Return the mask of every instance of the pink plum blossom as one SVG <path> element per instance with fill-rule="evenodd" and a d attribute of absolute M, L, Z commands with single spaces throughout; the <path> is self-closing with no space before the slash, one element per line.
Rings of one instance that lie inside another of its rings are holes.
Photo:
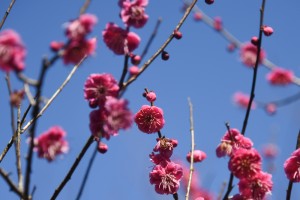
<path fill-rule="evenodd" d="M 163 115 L 163 111 L 161 108 L 154 106 L 143 105 L 139 111 L 136 114 L 134 118 L 135 122 L 137 125 L 140 131 L 144 132 L 145 133 L 154 133 L 160 131 L 163 127 L 165 123 L 165 121 Z"/>
<path fill-rule="evenodd" d="M 129 68 L 129 72 L 131 76 L 137 75 L 139 72 L 139 68 L 136 66 L 132 66 Z"/>
<path fill-rule="evenodd" d="M 147 93 L 146 96 L 147 101 L 151 103 L 155 101 L 156 99 L 156 94 L 152 91 L 151 91 Z"/>
<path fill-rule="evenodd" d="M 200 150 L 195 150 L 193 153 L 194 160 L 193 158 L 194 163 L 201 162 L 205 159 L 206 159 L 207 156 L 206 153 Z M 189 152 L 186 157 L 187 161 L 190 162 L 191 162 L 191 152 Z"/>
<path fill-rule="evenodd" d="M 241 92 L 236 92 L 233 97 L 233 99 L 234 103 L 242 108 L 247 108 L 250 101 L 250 97 L 247 95 Z M 256 107 L 256 105 L 254 101 L 253 100 L 251 107 L 251 109 L 255 109 Z"/>
<path fill-rule="evenodd" d="M 216 150 L 217 157 L 222 157 L 228 155 L 228 156 L 232 156 L 235 152 L 237 150 L 241 148 L 246 149 L 251 149 L 253 145 L 251 139 L 244 136 L 236 129 L 230 129 L 230 131 L 227 131 L 223 137 L 222 136 L 221 142 L 218 146 Z"/>
<path fill-rule="evenodd" d="M 157 138 L 157 143 L 153 150 L 155 152 L 159 152 L 162 156 L 166 158 L 170 158 L 173 152 L 173 150 L 177 145 L 178 144 L 177 140 L 165 138 L 164 137 L 162 138 Z"/>
<path fill-rule="evenodd" d="M 248 179 L 255 175 L 257 173 L 261 171 L 261 158 L 259 154 L 255 149 L 250 149 L 250 150 L 239 148 L 241 149 L 236 150 L 234 154 L 232 155 L 228 164 L 228 165 L 229 170 L 239 179 L 243 178 Z"/>
<path fill-rule="evenodd" d="M 292 83 L 294 75 L 292 71 L 283 69 L 281 68 L 276 68 L 270 72 L 266 77 L 270 84 L 275 85 L 283 85 L 281 86 L 287 85 L 291 83 Z"/>
<path fill-rule="evenodd" d="M 67 25 L 66 32 L 67 37 L 72 40 L 82 40 L 87 34 L 91 32 L 94 26 L 97 22 L 97 18 L 95 15 L 89 14 L 81 14 L 78 19 L 72 21 Z"/>
<path fill-rule="evenodd" d="M 240 56 L 242 63 L 249 67 L 254 67 L 255 65 L 257 54 L 258 49 L 257 46 L 256 46 L 251 43 L 246 43 L 241 46 L 240 52 Z M 262 62 L 265 57 L 266 57 L 265 52 L 263 49 L 261 49 L 259 57 L 259 65 Z"/>
<path fill-rule="evenodd" d="M 145 25 L 148 20 L 149 16 L 145 14 L 145 8 L 148 4 L 148 0 L 135 0 L 133 1 L 127 0 L 123 1 L 122 2 L 121 7 L 122 9 L 120 15 L 122 19 L 123 22 L 128 26 L 132 26 L 136 28 L 141 28 Z"/>
<path fill-rule="evenodd" d="M 178 191 L 180 184 L 180 179 L 182 178 L 183 174 L 183 170 L 181 166 L 180 165 L 173 162 L 166 162 L 161 164 L 155 165 L 149 175 L 150 179 L 150 183 L 155 185 L 155 191 L 160 194 L 174 194 Z"/>
<path fill-rule="evenodd" d="M 149 156 L 150 157 L 150 161 L 155 164 L 157 165 L 161 163 L 168 162 L 170 162 L 170 158 L 162 155 L 162 154 L 157 153 L 156 155 L 153 151 Z"/>
<path fill-rule="evenodd" d="M 133 120 L 133 115 L 130 111 L 127 106 L 127 101 L 123 99 L 118 99 L 111 97 L 109 98 L 108 98 L 104 105 L 104 106 L 97 110 L 93 110 L 90 114 L 90 129 L 92 133 L 95 137 L 110 139 L 110 136 L 115 136 L 117 135 L 119 130 L 122 129 L 126 129 L 130 128 L 131 125 Z"/>
<path fill-rule="evenodd" d="M 245 199 L 250 200 L 248 199 L 259 200 L 264 200 L 266 195 L 271 193 L 273 185 L 272 179 L 272 175 L 261 171 L 252 176 L 250 179 L 241 179 L 239 183 L 238 184 L 240 193 Z"/>
<path fill-rule="evenodd" d="M 24 70 L 25 65 L 24 61 L 26 53 L 26 50 L 21 39 L 21 38 L 18 33 L 17 33 L 13 30 L 5 30 L 1 32 L 0 33 L 0 69 L 6 72 L 8 72 L 13 70 L 18 72 Z"/>
<path fill-rule="evenodd" d="M 54 126 L 34 139 L 34 150 L 38 152 L 38 157 L 47 159 L 49 162 L 54 160 L 58 154 L 64 154 L 68 152 L 69 148 L 68 142 L 65 140 L 66 133 L 62 128 L 58 126 Z"/>
<path fill-rule="evenodd" d="M 117 26 L 117 25 L 113 23 L 109 23 L 106 25 L 106 29 L 102 32 L 103 39 L 108 48 L 118 55 L 121 55 L 129 53 L 135 50 L 139 45 L 140 41 L 140 37 L 136 34 L 132 32 L 129 32 Z"/>
<path fill-rule="evenodd" d="M 62 55 L 64 63 L 67 64 L 71 64 L 69 63 L 76 64 L 86 55 L 91 55 L 95 52 L 96 44 L 97 41 L 96 38 L 91 38 L 93 39 L 84 40 L 86 39 L 80 40 L 72 40 L 67 46 L 64 50 Z"/>
<path fill-rule="evenodd" d="M 87 79 L 84 85 L 84 98 L 88 100 L 91 107 L 96 107 L 104 104 L 108 96 L 117 97 L 119 91 L 119 87 L 116 80 L 115 79 L 111 74 L 91 74 Z"/>
<path fill-rule="evenodd" d="M 298 148 L 298 149 L 294 151 L 290 157 L 285 161 L 284 166 L 284 170 L 287 177 L 290 181 L 296 182 L 300 182 L 300 148 Z"/>

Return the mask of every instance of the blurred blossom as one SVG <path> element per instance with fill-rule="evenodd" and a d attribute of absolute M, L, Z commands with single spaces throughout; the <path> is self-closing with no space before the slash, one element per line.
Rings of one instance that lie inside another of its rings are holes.
<path fill-rule="evenodd" d="M 266 158 L 272 159 L 276 157 L 278 154 L 278 147 L 277 145 L 273 143 L 268 143 L 270 144 L 265 144 L 262 149 L 262 156 L 264 156 Z"/>
<path fill-rule="evenodd" d="M 128 26 L 132 26 L 136 28 L 141 28 L 145 25 L 148 20 L 149 16 L 146 14 L 145 13 L 145 8 L 148 4 L 148 0 L 135 0 L 133 1 L 127 0 L 123 1 L 122 0 L 121 7 L 122 9 L 120 15 L 123 22 Z"/>
<path fill-rule="evenodd" d="M 21 39 L 21 38 L 18 33 L 13 30 L 8 30 L 1 31 L 0 34 L 0 69 L 6 72 L 13 71 L 11 70 L 16 71 L 18 72 L 24 70 L 25 65 L 24 60 L 25 60 L 26 50 Z"/>
<path fill-rule="evenodd" d="M 242 45 L 240 51 L 240 57 L 243 64 L 249 67 L 254 67 L 255 65 L 256 60 L 257 56 L 257 52 L 258 50 L 257 46 L 256 46 L 251 43 L 246 43 Z M 259 57 L 259 63 L 260 65 L 265 57 L 266 57 L 265 52 L 263 49 L 261 49 Z"/>
<path fill-rule="evenodd" d="M 292 71 L 280 68 L 275 68 L 269 73 L 268 73 L 266 77 L 270 84 L 275 85 L 284 86 L 289 84 L 292 83 L 294 75 Z"/>
<path fill-rule="evenodd" d="M 65 139 L 66 133 L 62 128 L 58 126 L 54 126 L 34 139 L 34 150 L 38 153 L 38 157 L 47 159 L 49 162 L 54 160 L 55 159 L 57 155 L 67 153 L 69 149 L 69 146 L 67 140 Z"/>
<path fill-rule="evenodd" d="M 242 108 L 247 108 L 250 101 L 250 97 L 247 95 L 241 92 L 236 92 L 233 97 L 233 99 L 234 103 Z M 251 109 L 255 109 L 256 107 L 256 105 L 254 101 L 252 101 Z"/>
<path fill-rule="evenodd" d="M 294 151 L 290 157 L 285 161 L 284 166 L 284 170 L 287 177 L 290 181 L 295 182 L 300 182 L 300 148 L 298 148 L 298 149 Z"/>

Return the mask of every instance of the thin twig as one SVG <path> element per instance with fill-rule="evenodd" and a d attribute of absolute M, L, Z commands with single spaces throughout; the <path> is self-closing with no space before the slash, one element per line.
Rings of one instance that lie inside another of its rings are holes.
<path fill-rule="evenodd" d="M 52 96 L 47 103 L 40 111 L 37 116 L 30 120 L 21 130 L 21 134 L 23 134 L 38 118 L 42 116 L 42 115 L 47 109 L 53 101 L 63 89 L 70 80 L 78 68 L 83 62 L 87 57 L 88 56 L 84 56 L 80 62 L 76 65 L 74 66 L 72 70 L 66 78 L 65 80 L 55 93 Z M 14 137 L 12 137 L 4 149 L 0 157 L 0 163 L 4 158 L 7 153 L 11 147 L 11 146 L 13 143 Z M 31 106 L 32 105 L 29 105 L 28 109 L 27 107 L 27 113 Z M 26 119 L 23 117 L 24 118 L 20 121 L 22 122 Z"/>
<path fill-rule="evenodd" d="M 16 74 L 17 78 L 23 82 L 28 84 L 29 85 L 36 86 L 38 85 L 38 81 L 36 80 L 32 80 L 34 79 L 29 78 L 24 74 L 20 72 L 19 72 L 17 73 Z"/>
<path fill-rule="evenodd" d="M 127 53 L 124 57 L 124 62 L 122 74 L 119 82 L 119 90 L 122 90 L 124 79 L 125 81 L 125 77 L 127 73 L 128 69 L 128 64 L 129 56 Z"/>
<path fill-rule="evenodd" d="M 6 172 L 1 168 L 0 169 L 0 174 L 6 182 L 10 187 L 11 191 L 12 191 L 17 194 L 20 198 L 24 199 L 28 199 L 29 198 L 25 198 L 24 194 L 22 192 L 13 182 L 9 177 L 9 174 Z"/>
<path fill-rule="evenodd" d="M 31 92 L 30 91 L 29 84 L 25 83 L 24 86 L 24 90 L 28 100 L 31 105 L 34 106 L 35 105 L 35 101 L 33 96 Z"/>
<path fill-rule="evenodd" d="M 158 18 L 157 22 L 156 23 L 155 27 L 147 43 L 146 44 L 146 45 L 141 55 L 141 59 L 143 59 L 147 53 L 150 47 L 150 46 L 152 43 L 157 34 L 159 27 L 162 21 L 162 18 Z"/>
<path fill-rule="evenodd" d="M 91 2 L 91 0 L 86 0 L 82 7 L 80 9 L 80 15 L 84 14 L 88 8 Z"/>
<path fill-rule="evenodd" d="M 82 194 L 88 178 L 89 174 L 91 170 L 91 168 L 93 164 L 95 159 L 98 152 L 97 147 L 94 150 L 94 151 L 91 157 L 87 168 L 82 182 L 81 185 L 81 186 L 77 195 L 76 200 L 80 200 Z"/>
<path fill-rule="evenodd" d="M 21 191 L 23 191 L 23 179 L 21 163 L 21 144 L 20 146 L 21 139 L 20 135 L 21 129 L 21 107 L 20 104 L 18 108 L 17 119 L 17 134 L 16 143 L 17 161 L 17 166 L 18 182 L 18 186 Z"/>
<path fill-rule="evenodd" d="M 10 4 L 3 17 L 1 22 L 0 23 L 0 30 L 1 30 L 7 18 L 7 17 L 9 14 L 15 2 L 15 0 L 12 0 Z"/>
<path fill-rule="evenodd" d="M 257 49 L 256 61 L 255 64 L 253 74 L 252 84 L 251 89 L 250 98 L 247 109 L 243 124 L 243 127 L 241 133 L 243 135 L 245 135 L 245 133 L 247 126 L 248 121 L 251 109 L 252 104 L 255 96 L 256 78 L 257 77 L 258 65 L 260 61 L 260 56 L 262 40 L 262 34 L 263 30 L 262 29 L 263 25 L 264 15 L 265 4 L 266 0 L 262 0 L 262 3 L 260 11 L 260 16 L 259 33 Z"/>
<path fill-rule="evenodd" d="M 179 200 L 178 193 L 174 193 L 176 194 L 173 194 L 173 199 L 175 200 Z"/>
<path fill-rule="evenodd" d="M 189 200 L 189 196 L 191 185 L 193 172 L 194 170 L 194 151 L 195 147 L 194 132 L 194 128 L 193 111 L 193 106 L 191 101 L 189 97 L 188 100 L 188 101 L 190 113 L 190 125 L 191 143 L 191 151 L 190 168 L 189 178 L 188 182 L 186 196 L 186 200 Z"/>
<path fill-rule="evenodd" d="M 156 58 L 156 57 L 160 55 L 161 53 L 168 45 L 172 40 L 174 37 L 174 30 L 179 30 L 180 28 L 183 24 L 187 17 L 190 13 L 195 4 L 196 4 L 197 0 L 193 0 L 193 1 L 186 10 L 183 16 L 175 28 L 176 29 L 173 29 L 171 34 L 168 38 L 158 50 L 153 55 L 149 60 L 144 63 L 144 64 L 140 69 L 138 74 L 134 76 L 131 77 L 128 81 L 124 83 L 123 88 L 124 89 L 127 87 L 139 77 L 148 67 Z"/>
<path fill-rule="evenodd" d="M 51 200 L 55 200 L 68 181 L 71 179 L 72 175 L 80 162 L 83 157 L 90 146 L 93 142 L 94 141 L 94 137 L 91 135 L 88 139 L 86 143 L 81 151 L 77 157 L 75 161 L 67 174 L 63 180 L 57 188 L 53 194 L 51 198 Z"/>

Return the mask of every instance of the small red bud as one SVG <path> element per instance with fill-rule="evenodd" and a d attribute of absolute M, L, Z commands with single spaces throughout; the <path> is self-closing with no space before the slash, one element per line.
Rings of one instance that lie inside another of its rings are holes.
<path fill-rule="evenodd" d="M 227 50 L 230 52 L 234 51 L 236 47 L 236 45 L 232 43 L 231 43 L 227 46 Z"/>
<path fill-rule="evenodd" d="M 205 0 L 205 3 L 210 5 L 211 4 L 215 3 L 214 2 L 214 0 Z"/>
<path fill-rule="evenodd" d="M 193 17 L 195 21 L 199 21 L 202 20 L 202 16 L 201 12 L 197 12 L 193 14 L 195 15 Z"/>
<path fill-rule="evenodd" d="M 131 76 L 136 75 L 139 73 L 139 68 L 136 66 L 132 66 L 129 68 L 129 72 Z"/>
<path fill-rule="evenodd" d="M 133 55 L 131 58 L 131 63 L 134 65 L 139 65 L 141 61 L 141 57 L 138 55 Z"/>
<path fill-rule="evenodd" d="M 251 43 L 256 46 L 258 45 L 259 39 L 255 36 L 254 35 L 251 39 Z"/>
<path fill-rule="evenodd" d="M 164 60 L 168 60 L 169 58 L 170 57 L 168 52 L 164 51 L 162 51 L 161 56 L 162 59 Z"/>
<path fill-rule="evenodd" d="M 182 38 L 182 33 L 180 31 L 176 30 L 175 29 L 174 33 L 173 33 L 175 38 L 179 40 L 180 39 Z"/>
<path fill-rule="evenodd" d="M 97 149 L 98 151 L 99 152 L 103 154 L 107 152 L 108 148 L 108 147 L 105 143 L 99 142 L 98 145 Z"/>
<path fill-rule="evenodd" d="M 263 28 L 263 32 L 265 36 L 269 36 L 273 34 L 273 28 L 269 26 L 264 26 Z"/>
<path fill-rule="evenodd" d="M 52 51 L 56 52 L 60 50 L 64 45 L 64 43 L 62 42 L 53 41 L 50 43 L 50 47 Z"/>
<path fill-rule="evenodd" d="M 147 94 L 145 91 L 142 95 L 142 96 L 146 98 Z"/>
<path fill-rule="evenodd" d="M 222 26 L 222 19 L 219 17 L 215 17 L 214 20 L 214 27 L 216 31 L 221 31 L 223 27 Z"/>
<path fill-rule="evenodd" d="M 148 92 L 146 95 L 146 99 L 151 103 L 155 101 L 156 99 L 156 94 L 152 91 Z"/>

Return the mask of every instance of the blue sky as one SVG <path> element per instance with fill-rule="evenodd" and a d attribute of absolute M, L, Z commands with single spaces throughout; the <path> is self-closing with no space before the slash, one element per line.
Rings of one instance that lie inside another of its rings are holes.
<path fill-rule="evenodd" d="M 232 101 L 232 95 L 238 90 L 249 94 L 252 77 L 252 70 L 240 64 L 238 51 L 231 53 L 226 52 L 227 42 L 216 32 L 201 22 L 195 22 L 190 15 L 182 28 L 183 38 L 172 42 L 166 49 L 170 55 L 169 61 L 155 60 L 140 78 L 130 86 L 124 97 L 128 99 L 131 110 L 135 113 L 147 101 L 141 96 L 145 87 L 157 93 L 156 105 L 164 110 L 166 123 L 161 132 L 168 137 L 178 139 L 179 145 L 174 152 L 174 158 L 183 160 L 190 147 L 188 96 L 194 105 L 194 112 L 196 147 L 207 153 L 207 159 L 202 163 L 195 166 L 200 175 L 201 185 L 217 194 L 223 182 L 228 181 L 229 173 L 227 167 L 228 159 L 218 159 L 215 155 L 215 149 L 226 130 L 224 123 L 230 121 L 231 127 L 241 129 L 245 111 L 236 107 Z M 115 55 L 107 49 L 101 38 L 101 32 L 109 21 L 124 26 L 118 16 L 119 8 L 116 1 L 93 1 L 87 12 L 97 15 L 99 21 L 91 35 L 98 38 L 96 54 L 85 61 L 67 86 L 39 121 L 36 132 L 40 134 L 54 125 L 60 125 L 67 131 L 70 148 L 70 153 L 52 163 L 34 157 L 32 185 L 37 187 L 34 195 L 35 199 L 49 199 L 71 165 L 90 134 L 88 114 L 91 110 L 83 97 L 83 85 L 90 73 L 112 73 L 118 81 L 122 69 L 123 57 Z M 120 132 L 119 136 L 111 138 L 108 142 L 109 150 L 106 154 L 97 156 L 82 199 L 129 199 L 172 199 L 172 196 L 162 196 L 155 193 L 154 188 L 149 182 L 148 175 L 152 165 L 148 156 L 155 144 L 156 135 L 147 135 L 140 132 L 134 124 L 130 130 Z M 83 2 L 78 0 L 54 1 L 17 1 L 14 6 L 3 28 L 16 30 L 21 36 L 27 48 L 26 67 L 25 74 L 36 79 L 40 69 L 42 56 L 50 56 L 49 43 L 54 40 L 65 40 L 63 25 L 67 21 L 77 17 Z M 252 110 L 246 134 L 253 140 L 255 148 L 260 150 L 263 144 L 270 142 L 276 142 L 280 149 L 279 156 L 275 159 L 276 170 L 273 175 L 274 187 L 272 199 L 284 199 L 288 182 L 283 172 L 283 163 L 294 149 L 299 128 L 300 103 L 296 102 L 278 110 L 277 115 L 269 116 L 262 109 Z M 299 38 L 300 30 L 298 21 L 300 1 L 293 0 L 288 2 L 284 1 L 267 1 L 265 13 L 265 23 L 275 28 L 272 37 L 263 38 L 263 47 L 267 53 L 267 57 L 279 66 L 293 70 L 297 76 L 300 70 L 299 51 L 300 42 Z M 217 1 L 210 7 L 201 0 L 196 4 L 211 17 L 220 16 L 223 20 L 224 26 L 243 42 L 258 34 L 260 1 L 247 0 Z M 143 29 L 132 29 L 143 39 L 136 53 L 141 53 L 152 30 L 159 16 L 163 19 L 161 26 L 146 58 L 150 57 L 161 45 L 172 32 L 182 15 L 180 11 L 183 2 L 174 0 L 150 1 L 147 10 L 149 21 Z M 265 102 L 280 99 L 298 92 L 298 86 L 276 87 L 269 85 L 265 78 L 269 70 L 260 66 L 257 81 L 256 99 Z M 4 147 L 11 135 L 7 90 L 3 71 L 0 75 L 0 90 L 1 94 L 0 109 L 0 150 Z M 43 94 L 49 98 L 67 76 L 72 66 L 65 66 L 60 59 L 48 72 Z M 90 148 L 70 181 L 57 199 L 75 199 L 87 164 L 94 148 Z M 16 180 L 14 152 L 10 151 L 0 166 L 12 173 L 12 178 Z M 9 187 L 0 178 L 0 189 L 3 199 L 18 199 L 16 195 L 9 191 Z M 299 184 L 294 184 L 292 199 L 298 199 L 300 195 Z M 9 4 L 10 0 L 3 0 L 0 7 L 1 17 Z M 26 155 L 26 136 L 22 136 L 22 158 Z M 13 88 L 18 89 L 22 85 L 12 74 Z M 179 195 L 182 199 L 185 195 L 179 191 Z M 28 103 L 24 101 L 23 112 Z"/>

